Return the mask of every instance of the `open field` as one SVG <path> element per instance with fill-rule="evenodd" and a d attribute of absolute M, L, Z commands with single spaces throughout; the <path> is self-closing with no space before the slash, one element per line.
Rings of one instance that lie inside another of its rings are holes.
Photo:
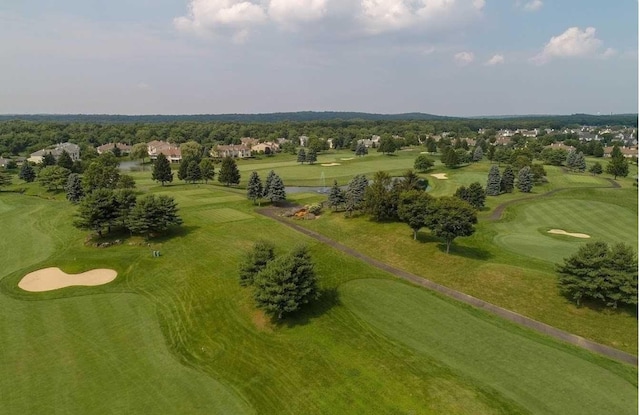
<path fill-rule="evenodd" d="M 426 291 L 394 281 L 391 276 L 254 213 L 242 190 L 209 184 L 160 186 L 149 179 L 150 172 L 135 172 L 138 189 L 175 196 L 185 225 L 172 235 L 151 241 L 151 247 L 138 238 L 128 238 L 123 245 L 100 249 L 82 245 L 86 234 L 69 225 L 73 211 L 60 194 L 52 200 L 0 192 L 0 226 L 9 237 L 0 240 L 0 307 L 4 317 L 0 322 L 0 364 L 5 369 L 0 384 L 4 413 L 143 413 L 328 413 L 392 413 L 449 414 L 602 413 L 603 407 L 620 414 L 637 412 L 637 369 L 570 347 Z M 448 257 L 427 233 L 420 233 L 420 242 L 411 241 L 409 228 L 402 224 L 375 224 L 361 217 L 347 220 L 341 214 L 323 214 L 321 219 L 304 224 L 384 261 L 548 323 L 637 354 L 637 317 L 624 312 L 606 313 L 587 308 L 578 309 L 556 294 L 552 262 L 520 255 L 493 243 L 502 222 L 481 222 L 476 236 L 461 240 Z M 275 240 L 280 253 L 300 243 L 308 244 L 321 277 L 322 299 L 303 313 L 278 325 L 254 308 L 250 290 L 239 287 L 236 280 L 237 265 L 245 250 L 261 237 Z M 26 293 L 16 286 L 25 273 L 54 265 L 71 274 L 99 267 L 117 270 L 116 280 L 104 286 L 67 288 L 43 293 Z M 411 167 L 418 152 L 343 161 L 349 151 L 325 157 L 343 164 L 326 169 L 325 177 L 352 177 L 349 162 L 366 174 L 379 170 L 376 160 L 399 173 Z M 609 203 L 637 213 L 637 203 L 631 200 L 635 188 L 561 192 L 569 207 L 575 198 Z M 312 166 L 266 166 L 267 158 L 240 164 L 244 180 L 254 168 L 264 176 L 272 167 L 290 184 L 316 184 Z M 451 179 L 437 182 L 462 183 L 484 175 L 481 165 L 470 169 L 444 170 Z M 505 221 L 520 217 L 522 206 L 516 204 L 505 212 Z M 318 194 L 298 194 L 296 200 L 317 200 Z M 565 242 L 566 237 L 539 234 L 544 238 Z M 36 186 L 28 186 L 28 193 L 42 193 Z M 161 258 L 151 257 L 151 250 L 161 250 Z"/>

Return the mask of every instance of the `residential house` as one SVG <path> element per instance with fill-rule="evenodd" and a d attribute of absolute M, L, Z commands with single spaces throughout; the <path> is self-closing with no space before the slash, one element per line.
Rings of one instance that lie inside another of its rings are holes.
<path fill-rule="evenodd" d="M 638 157 L 638 148 L 636 147 L 628 147 L 624 146 L 619 148 L 623 156 L 626 158 Z M 611 157 L 612 149 L 613 151 L 613 146 L 609 146 L 611 147 L 605 147 L 604 150 L 604 157 Z"/>
<path fill-rule="evenodd" d="M 558 149 L 564 150 L 567 151 L 573 151 L 577 150 L 572 146 L 568 146 L 563 143 L 552 143 L 552 144 L 545 146 L 545 148 Z"/>
<path fill-rule="evenodd" d="M 31 154 L 27 160 L 36 164 L 41 163 L 43 159 L 46 154 L 51 154 L 57 160 L 64 151 L 68 153 L 73 161 L 80 160 L 80 147 L 72 143 L 67 142 L 63 143 L 60 143 L 52 148 L 39 150 Z"/>
<path fill-rule="evenodd" d="M 235 158 L 248 158 L 252 156 L 252 150 L 250 147 L 240 144 L 242 145 L 219 145 L 213 148 L 210 153 L 212 157 L 217 158 L 224 158 L 228 157 Z"/>
<path fill-rule="evenodd" d="M 305 135 L 301 135 L 303 136 L 299 136 L 299 145 L 302 147 L 307 147 L 309 139 L 309 137 Z"/>
<path fill-rule="evenodd" d="M 179 147 L 170 143 L 162 141 L 155 140 L 147 143 L 147 148 L 148 154 L 151 160 L 155 160 L 161 154 L 165 155 L 165 156 L 170 162 L 175 163 L 182 161 L 181 151 Z"/>
<path fill-rule="evenodd" d="M 259 144 L 259 140 L 255 138 L 248 137 L 244 137 L 240 139 L 241 144 L 248 147 L 251 147 L 255 145 Z"/>
<path fill-rule="evenodd" d="M 265 142 L 263 143 L 258 143 L 249 147 L 251 148 L 251 152 L 256 153 L 274 154 L 280 151 L 280 147 L 279 144 L 272 142 Z"/>
<path fill-rule="evenodd" d="M 102 154 L 106 152 L 109 152 L 114 150 L 114 148 L 118 148 L 122 154 L 129 154 L 131 151 L 132 147 L 129 145 L 122 143 L 107 143 L 96 148 L 98 154 Z"/>

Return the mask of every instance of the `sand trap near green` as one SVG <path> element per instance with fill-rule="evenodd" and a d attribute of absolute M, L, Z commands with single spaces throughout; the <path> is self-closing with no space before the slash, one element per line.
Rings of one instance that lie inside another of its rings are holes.
<path fill-rule="evenodd" d="M 431 174 L 431 176 L 437 178 L 435 179 L 444 180 L 448 180 L 447 173 L 434 173 L 436 174 Z"/>
<path fill-rule="evenodd" d="M 547 232 L 547 233 L 561 235 L 569 236 L 577 238 L 586 239 L 590 238 L 590 235 L 589 235 L 582 233 L 573 233 L 560 229 L 552 229 L 548 231 Z"/>
<path fill-rule="evenodd" d="M 342 165 L 339 163 L 323 163 L 325 164 L 321 164 L 321 166 L 326 167 L 330 167 Z"/>
<path fill-rule="evenodd" d="M 21 289 L 32 292 L 40 292 L 49 291 L 72 286 L 94 286 L 106 284 L 114 280 L 117 276 L 117 271 L 109 269 L 95 269 L 78 274 L 68 274 L 56 267 L 51 267 L 32 272 L 24 276 L 18 284 Z"/>

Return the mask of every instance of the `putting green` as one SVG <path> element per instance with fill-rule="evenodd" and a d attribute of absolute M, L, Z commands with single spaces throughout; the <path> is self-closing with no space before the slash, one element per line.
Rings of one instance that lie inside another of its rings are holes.
<path fill-rule="evenodd" d="M 599 201 L 589 201 L 577 199 L 542 199 L 512 207 L 508 220 L 486 225 L 490 229 L 497 233 L 493 240 L 498 245 L 512 252 L 548 261 L 558 262 L 575 252 L 587 240 L 561 235 L 554 235 L 547 232 L 552 229 L 560 229 L 573 233 L 583 233 L 590 236 L 590 241 L 599 240 L 611 243 L 622 242 L 636 246 L 638 237 L 637 226 L 637 215 L 629 209 L 620 206 Z"/>
<path fill-rule="evenodd" d="M 628 380 L 572 353 L 537 335 L 508 324 L 497 324 L 477 316 L 478 311 L 470 311 L 446 301 L 424 290 L 393 281 L 364 279 L 351 281 L 339 287 L 341 300 L 351 312 L 386 336 L 409 348 L 445 364 L 457 372 L 473 379 L 477 386 L 489 388 L 501 397 L 515 402 L 533 413 L 581 414 L 637 414 L 637 388 Z"/>

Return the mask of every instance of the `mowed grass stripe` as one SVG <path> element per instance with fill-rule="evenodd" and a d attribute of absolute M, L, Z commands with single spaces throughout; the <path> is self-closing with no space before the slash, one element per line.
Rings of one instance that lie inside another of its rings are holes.
<path fill-rule="evenodd" d="M 502 395 L 529 409 L 532 413 L 591 414 L 615 413 L 620 415 L 637 413 L 637 389 L 633 384 L 593 363 L 561 350 L 530 339 L 536 335 L 526 336 L 505 330 L 423 290 L 396 282 L 380 280 L 357 280 L 346 283 L 339 288 L 341 299 L 352 312 L 391 338 L 419 352 L 441 361 L 453 369 L 470 377 L 480 384 L 489 386 Z"/>
<path fill-rule="evenodd" d="M 247 220 L 255 218 L 248 214 L 239 211 L 235 209 L 227 208 L 221 208 L 219 209 L 214 209 L 198 211 L 197 216 L 203 220 L 215 223 L 222 223 Z"/>

